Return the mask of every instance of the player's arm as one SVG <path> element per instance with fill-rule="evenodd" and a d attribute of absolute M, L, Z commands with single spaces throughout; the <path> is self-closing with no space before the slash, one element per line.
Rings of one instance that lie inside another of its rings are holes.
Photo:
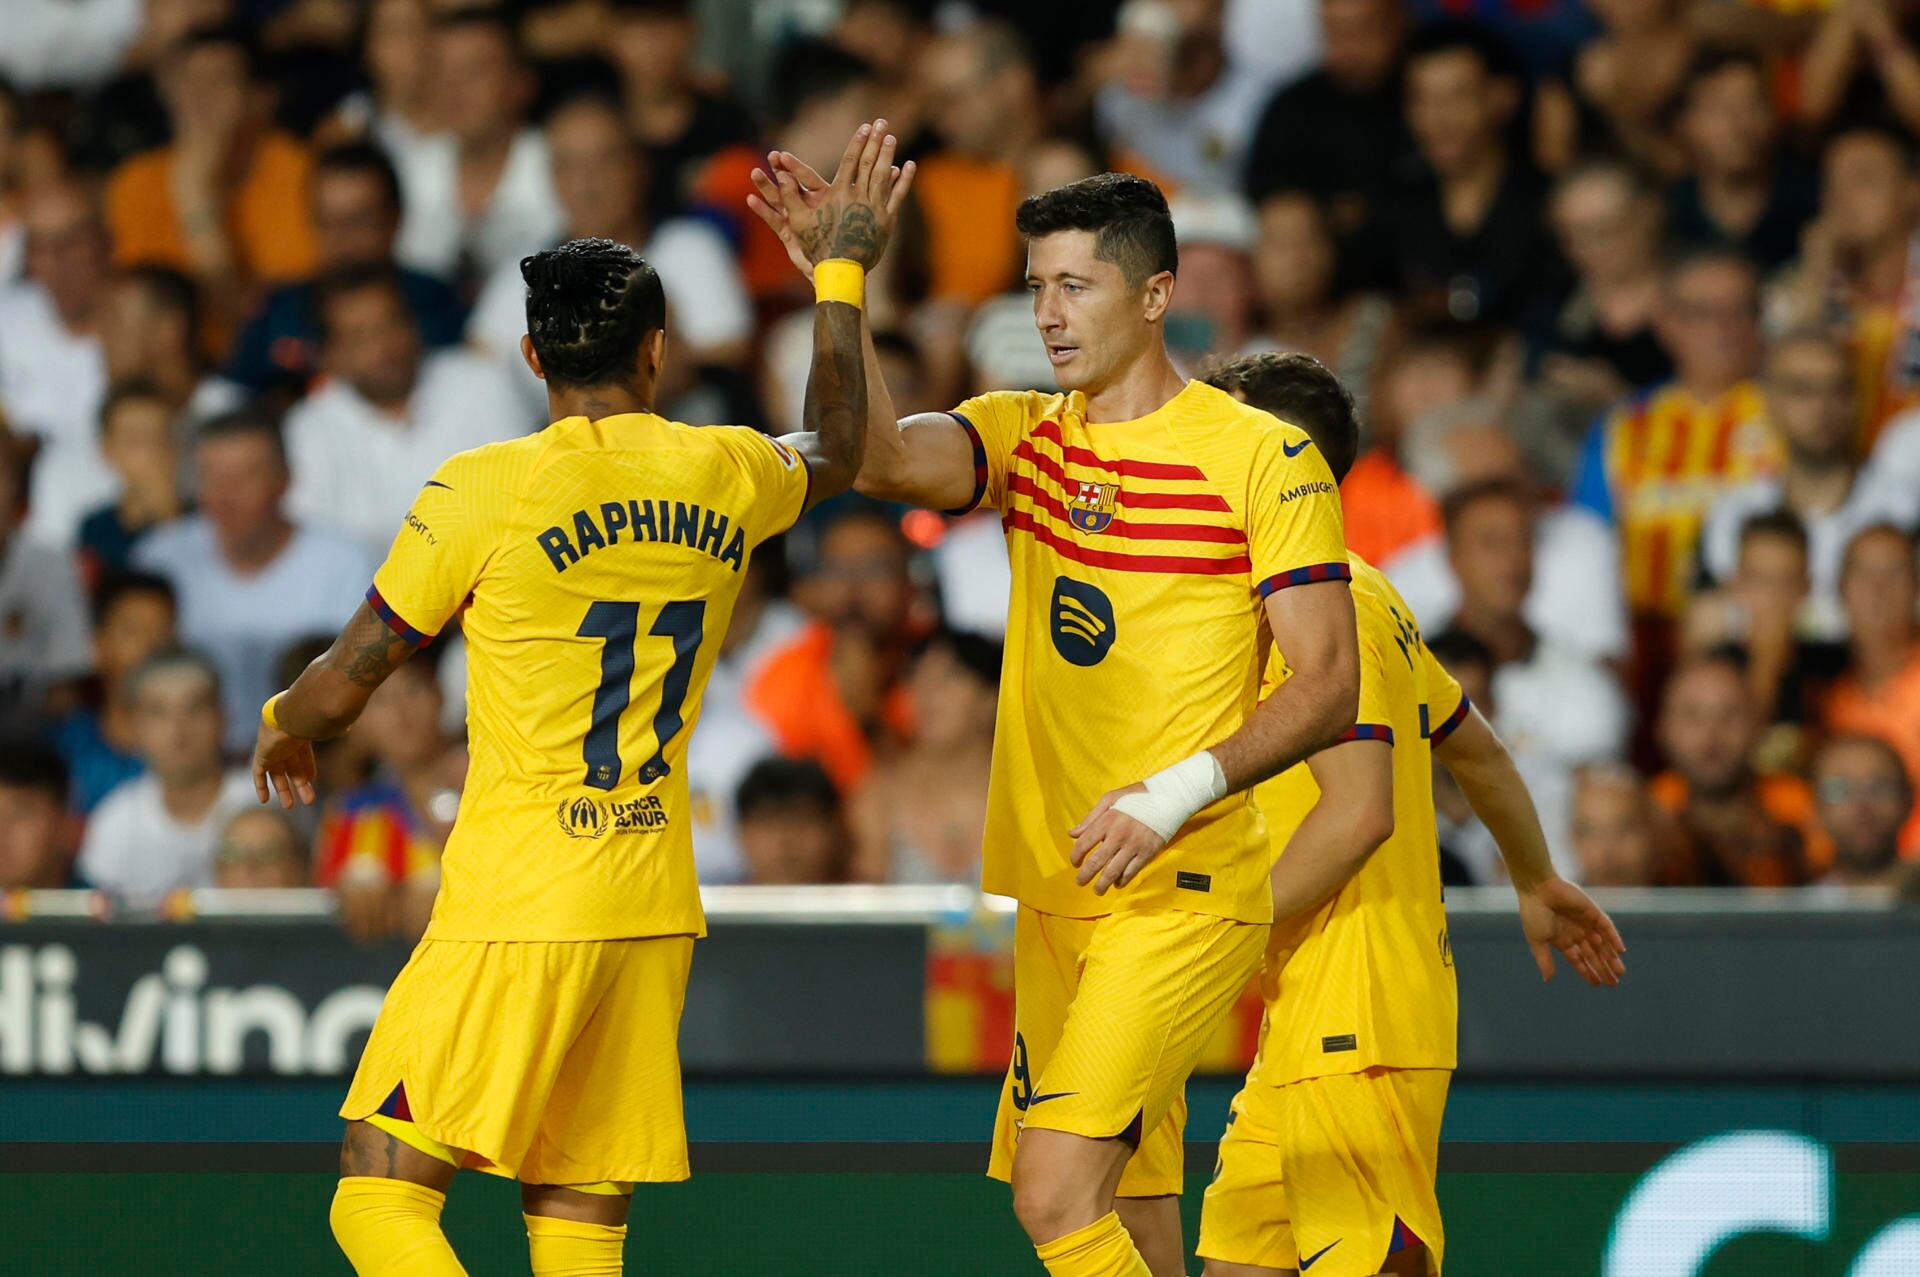
<path fill-rule="evenodd" d="M 1312 911 L 1338 892 L 1364 866 L 1374 851 L 1391 836 L 1395 827 L 1393 780 L 1393 743 L 1382 739 L 1345 740 L 1306 759 L 1321 795 L 1286 844 L 1271 875 L 1276 925 Z"/>
<path fill-rule="evenodd" d="M 313 741 L 341 735 L 356 721 L 374 692 L 415 649 L 415 645 L 399 635 L 364 601 L 326 652 L 309 664 L 291 687 L 268 702 L 257 737 L 252 770 L 257 795 L 262 803 L 269 801 L 269 783 L 285 808 L 291 808 L 296 798 L 307 805 L 315 802 Z"/>
<path fill-rule="evenodd" d="M 1553 978 L 1553 950 L 1558 949 L 1590 985 L 1615 985 L 1626 971 L 1621 956 L 1625 947 L 1612 920 L 1583 890 L 1562 878 L 1553 867 L 1545 835 L 1531 796 L 1509 752 L 1479 711 L 1462 700 L 1459 710 L 1435 731 L 1435 754 L 1460 786 L 1470 806 L 1495 839 L 1519 899 L 1523 929 L 1544 981 Z"/>

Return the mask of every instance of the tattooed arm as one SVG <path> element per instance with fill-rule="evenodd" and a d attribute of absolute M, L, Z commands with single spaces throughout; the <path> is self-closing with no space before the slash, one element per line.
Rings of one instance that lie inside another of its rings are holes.
<path fill-rule="evenodd" d="M 291 808 L 296 798 L 309 804 L 315 801 L 313 741 L 344 733 L 360 715 L 373 693 L 415 649 L 363 602 L 330 648 L 306 669 L 274 705 L 279 729 L 263 721 L 259 727 L 252 769 L 256 792 L 261 802 L 269 801 L 269 781 L 284 807 Z"/>

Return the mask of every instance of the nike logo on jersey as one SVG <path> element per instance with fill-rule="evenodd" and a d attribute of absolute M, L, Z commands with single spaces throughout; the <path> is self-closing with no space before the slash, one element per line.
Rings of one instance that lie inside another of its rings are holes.
<path fill-rule="evenodd" d="M 1295 444 L 1283 443 L 1283 451 L 1286 457 L 1293 458 L 1299 455 L 1308 447 L 1313 446 L 1313 442 L 1310 438 Z"/>
<path fill-rule="evenodd" d="M 1303 1273 L 1338 1244 L 1341 1239 L 1336 1239 L 1336 1241 L 1323 1248 L 1311 1257 L 1302 1257 L 1299 1268 Z"/>
<path fill-rule="evenodd" d="M 438 480 L 430 479 L 425 484 L 426 487 L 437 487 L 452 491 L 450 485 Z"/>
<path fill-rule="evenodd" d="M 1028 1108 L 1056 1099 L 1076 1095 L 1078 1092 L 1058 1092 L 1031 1096 L 1027 1103 Z"/>

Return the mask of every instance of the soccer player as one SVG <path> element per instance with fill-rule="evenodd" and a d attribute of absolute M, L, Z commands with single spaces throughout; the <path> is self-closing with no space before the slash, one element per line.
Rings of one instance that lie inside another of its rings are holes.
<path fill-rule="evenodd" d="M 1311 1271 L 1311 1277 L 1438 1276 L 1444 1247 L 1434 1180 L 1442 1112 L 1456 1054 L 1456 990 L 1440 883 L 1431 783 L 1436 752 L 1498 841 L 1520 900 L 1523 928 L 1544 980 L 1553 977 L 1555 948 L 1592 984 L 1615 984 L 1624 970 L 1618 933 L 1598 905 L 1554 872 L 1530 797 L 1503 745 L 1423 643 L 1411 611 L 1381 573 L 1350 555 L 1360 646 L 1359 720 L 1340 740 L 1257 790 L 1280 853 L 1272 875 L 1275 921 L 1261 981 L 1267 1009 L 1258 1055 L 1233 1108 L 1204 1206 L 1199 1250 L 1209 1277 L 1270 1277 Z M 1358 450 L 1353 401 L 1335 377 L 1309 355 L 1269 355 L 1238 359 L 1204 373 L 1209 382 L 1308 430 L 1336 476 L 1344 477 Z M 1267 678 L 1284 686 L 1286 665 L 1277 652 Z"/>
<path fill-rule="evenodd" d="M 1354 720 L 1358 681 L 1356 632 L 1336 484 L 1308 435 L 1201 383 L 1184 381 L 1166 356 L 1162 322 L 1175 287 L 1178 251 L 1164 196 L 1143 178 L 1107 173 L 1034 196 L 1018 208 L 1036 323 L 1063 392 L 990 392 L 945 412 L 897 420 L 869 347 L 868 452 L 857 488 L 872 495 L 955 512 L 988 503 L 1002 515 L 1014 575 L 985 834 L 984 889 L 1016 898 L 1016 1041 L 999 1108 L 990 1175 L 1012 1181 L 1014 1210 L 1053 1277 L 1169 1277 L 1184 1272 L 1178 1211 L 1185 1078 L 1258 964 L 1271 914 L 1268 833 L 1249 786 L 1334 741 Z M 757 177 L 753 205 L 807 270 L 824 181 L 782 152 Z M 1256 709 L 1268 628 L 1292 660 L 1295 676 Z"/>
<path fill-rule="evenodd" d="M 535 1274 L 619 1273 L 633 1184 L 688 1177 L 676 1039 L 694 938 L 705 933 L 690 842 L 686 743 L 752 552 L 810 505 L 850 487 L 864 450 L 863 278 L 879 259 L 912 170 L 895 171 L 883 120 L 856 133 L 821 207 L 814 358 L 804 414 L 811 431 L 775 441 L 744 427 L 686 428 L 652 412 L 665 349 L 663 292 L 656 272 L 626 245 L 582 239 L 527 258 L 527 365 L 546 381 L 553 424 L 535 435 L 462 453 L 445 462 L 419 495 L 362 605 L 329 651 L 263 708 L 253 773 L 260 800 L 313 801 L 313 741 L 344 732 L 385 677 L 458 614 L 468 643 L 471 768 L 427 933 L 389 991 L 340 1114 L 348 1121 L 330 1224 L 357 1273 L 437 1277 L 464 1272 L 439 1227 L 445 1190 L 459 1167 L 519 1179 Z"/>

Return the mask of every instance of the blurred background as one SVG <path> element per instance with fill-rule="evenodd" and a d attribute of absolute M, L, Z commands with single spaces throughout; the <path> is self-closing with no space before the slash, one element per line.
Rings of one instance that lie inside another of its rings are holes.
<path fill-rule="evenodd" d="M 666 416 L 795 430 L 810 356 L 809 292 L 744 203 L 750 169 L 774 146 L 829 169 L 856 123 L 883 113 L 922 173 L 869 307 L 893 400 L 907 414 L 996 388 L 1053 388 L 1032 319 L 1012 212 L 1025 195 L 1109 168 L 1149 175 L 1170 194 L 1182 255 L 1167 344 L 1186 371 L 1215 354 L 1304 349 L 1339 372 L 1364 408 L 1363 456 L 1343 488 L 1349 544 L 1386 571 L 1522 764 L 1564 875 L 1603 890 L 1633 948 L 1630 985 L 1609 995 L 1531 986 L 1490 839 L 1442 775 L 1440 848 L 1463 992 L 1462 1068 L 1441 1165 L 1459 1273 L 1920 1275 L 1920 921 L 1898 904 L 1920 855 L 1920 147 L 1920 7 L 1909 0 L 978 0 L 0 0 L 0 1170 L 9 1189 L 0 1269 L 48 1274 L 118 1256 L 158 1271 L 341 1272 L 321 1226 L 335 1099 L 391 974 L 424 924 L 464 776 L 464 658 L 456 633 L 413 658 L 322 760 L 324 804 L 292 815 L 256 809 L 242 767 L 260 702 L 314 656 L 356 604 L 420 484 L 449 453 L 544 426 L 544 392 L 520 363 L 521 256 L 577 235 L 631 242 L 660 269 L 670 306 Z M 685 1033 L 698 1180 L 636 1204 L 635 1260 L 689 1273 L 846 1272 L 848 1219 L 880 1237 L 943 1193 L 951 1239 L 890 1272 L 1024 1271 L 1026 1249 L 999 1194 L 975 1176 L 1011 1034 L 1010 914 L 976 890 L 1008 571 L 992 514 L 949 518 L 849 499 L 825 505 L 755 559 L 692 741 L 696 849 L 717 941 L 702 948 Z M 1192 1208 L 1259 1015 L 1247 1001 L 1194 1086 Z M 209 1270 L 183 1246 L 209 1215 L 272 1205 L 284 1218 L 261 1253 Z M 518 1263 L 512 1211 L 479 1185 L 448 1217 Z M 703 1211 L 744 1250 L 702 1250 Z"/>

